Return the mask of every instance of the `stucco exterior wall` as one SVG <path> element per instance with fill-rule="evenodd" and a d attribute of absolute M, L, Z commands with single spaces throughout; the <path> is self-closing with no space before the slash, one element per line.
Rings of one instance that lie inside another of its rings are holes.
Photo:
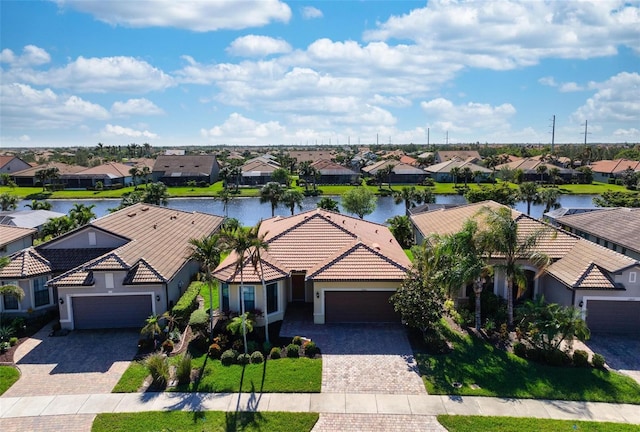
<path fill-rule="evenodd" d="M 16 285 L 23 289 L 25 295 L 22 301 L 18 302 L 18 309 L 5 309 L 4 302 L 0 295 L 0 312 L 8 314 L 18 315 L 37 314 L 55 308 L 57 303 L 57 292 L 53 287 L 48 287 L 49 299 L 49 303 L 41 306 L 35 306 L 34 289 L 34 280 L 39 278 L 35 278 L 33 279 L 7 280 L 3 280 L 3 284 Z M 46 278 L 45 276 L 41 276 L 42 278 Z"/>
<path fill-rule="evenodd" d="M 287 292 L 288 283 L 284 279 L 276 282 L 278 286 L 278 297 L 277 301 L 278 307 L 276 312 L 268 314 L 269 322 L 283 320 L 289 296 Z M 240 313 L 241 309 L 239 284 L 229 284 L 229 307 L 231 311 Z M 261 283 L 248 283 L 244 286 L 253 286 L 255 294 L 255 307 L 266 313 L 267 309 L 265 294 Z M 264 317 L 256 317 L 256 326 L 265 326 L 265 321 Z M 220 289 L 220 303 L 222 306 L 222 295 Z"/>
<path fill-rule="evenodd" d="M 9 256 L 16 252 L 29 247 L 33 245 L 33 236 L 29 234 L 29 236 L 21 238 L 4 246 L 4 248 L 0 248 L 0 256 Z"/>
<path fill-rule="evenodd" d="M 93 248 L 115 248 L 125 244 L 129 241 L 122 238 L 91 227 L 88 227 L 57 241 L 53 241 L 48 244 L 42 246 L 42 248 L 49 249 L 76 249 L 80 248 L 84 249 Z M 92 242 L 93 235 L 95 235 L 95 244 L 91 244 Z"/>
<path fill-rule="evenodd" d="M 546 302 L 551 303 L 556 303 L 565 306 L 572 305 L 573 291 L 569 289 L 562 283 L 550 276 L 546 275 L 540 278 L 542 288 L 539 293 L 544 296 Z"/>

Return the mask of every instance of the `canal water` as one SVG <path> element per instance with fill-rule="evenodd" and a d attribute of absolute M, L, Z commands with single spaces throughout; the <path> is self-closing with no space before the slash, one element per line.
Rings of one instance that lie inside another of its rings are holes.
<path fill-rule="evenodd" d="M 259 220 L 271 217 L 271 207 L 269 203 L 260 203 L 259 198 L 252 197 L 250 198 L 235 198 L 228 205 L 227 216 L 239 219 L 243 226 L 255 225 Z M 224 216 L 225 213 L 222 202 L 209 198 L 171 198 L 167 207 L 187 211 L 197 211 Z M 109 209 L 117 207 L 120 203 L 120 199 L 91 200 L 50 200 L 53 206 L 52 210 L 66 214 L 76 202 L 88 205 L 95 205 L 93 210 L 98 218 L 109 213 Z M 379 197 L 377 203 L 375 211 L 364 219 L 378 223 L 383 223 L 391 217 L 404 214 L 404 203 L 396 204 L 392 197 Z M 561 195 L 559 201 L 563 207 L 592 208 L 595 206 L 592 201 L 595 195 Z M 436 195 L 436 203 L 451 204 L 462 204 L 466 203 L 465 197 L 458 195 Z M 296 213 L 316 208 L 320 197 L 306 197 L 302 205 L 302 210 L 295 208 Z M 540 218 L 544 209 L 544 205 L 531 205 L 531 217 Z M 287 208 L 281 206 L 276 209 L 276 215 L 289 216 L 291 211 Z M 521 202 L 514 206 L 516 210 L 526 213 L 526 202 Z M 17 210 L 24 210 L 31 201 L 21 201 Z M 340 197 L 330 197 L 336 200 L 340 204 Z M 345 212 L 340 207 L 341 212 Z"/>

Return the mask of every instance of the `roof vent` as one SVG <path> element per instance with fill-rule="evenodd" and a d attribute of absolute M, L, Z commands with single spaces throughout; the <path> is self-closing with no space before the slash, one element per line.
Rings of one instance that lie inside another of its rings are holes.
<path fill-rule="evenodd" d="M 156 229 L 157 228 L 157 224 L 154 224 L 153 227 L 153 229 Z"/>
<path fill-rule="evenodd" d="M 145 212 L 143 211 L 148 211 L 149 209 L 149 207 L 143 207 L 142 206 L 141 211 Z"/>
<path fill-rule="evenodd" d="M 378 229 L 375 229 L 375 233 L 378 233 Z"/>
<path fill-rule="evenodd" d="M 381 249 L 379 244 L 378 243 L 374 243 L 372 244 L 373 248 L 374 248 L 378 250 L 380 250 Z"/>
<path fill-rule="evenodd" d="M 133 217 L 137 214 L 134 212 L 127 214 L 128 217 Z"/>

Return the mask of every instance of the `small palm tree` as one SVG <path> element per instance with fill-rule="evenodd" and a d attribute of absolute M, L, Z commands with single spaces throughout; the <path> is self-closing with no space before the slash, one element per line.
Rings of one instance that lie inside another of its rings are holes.
<path fill-rule="evenodd" d="M 263 294 L 266 304 L 267 302 L 267 290 L 264 275 L 264 270 L 261 252 L 268 250 L 269 245 L 265 240 L 267 233 L 260 233 L 261 220 L 257 225 L 250 230 L 249 235 L 252 247 L 251 254 L 251 262 L 255 271 L 260 273 L 260 277 L 263 290 Z M 265 333 L 266 341 L 269 342 L 268 321 L 268 304 L 264 314 L 265 324 Z"/>
<path fill-rule="evenodd" d="M 161 334 L 161 328 L 158 320 L 162 319 L 160 315 L 151 315 L 146 319 L 145 323 L 140 332 L 140 334 L 149 338 L 153 339 L 157 335 Z"/>
<path fill-rule="evenodd" d="M 280 184 L 276 182 L 269 182 L 263 186 L 260 191 L 260 202 L 263 203 L 269 202 L 271 206 L 271 212 L 273 218 L 275 215 L 275 210 L 281 201 L 284 191 L 284 190 Z"/>
<path fill-rule="evenodd" d="M 328 197 L 325 197 L 321 198 L 317 205 L 318 208 L 339 213 L 339 207 L 338 202 Z"/>
<path fill-rule="evenodd" d="M 297 206 L 299 210 L 302 210 L 302 204 L 304 200 L 304 196 L 302 192 L 294 189 L 288 189 L 282 194 L 281 201 L 284 205 L 290 209 L 292 217 L 294 215 L 295 207 Z"/>
<path fill-rule="evenodd" d="M 212 341 L 213 335 L 213 279 L 212 274 L 214 270 L 220 262 L 222 250 L 221 235 L 214 234 L 200 239 L 190 239 L 189 242 L 191 249 L 191 258 L 200 263 L 204 282 L 208 285 L 209 291 L 209 299 L 210 306 L 209 310 L 210 326 L 210 338 Z"/>
<path fill-rule="evenodd" d="M 537 185 L 533 182 L 524 182 L 519 185 L 518 195 L 520 200 L 527 202 L 527 215 L 530 215 L 531 205 L 532 202 L 537 202 L 539 198 L 538 193 L 538 189 Z"/>
<path fill-rule="evenodd" d="M 52 206 L 51 202 L 46 201 L 32 200 L 33 201 L 29 204 L 25 204 L 25 207 L 29 208 L 32 210 L 51 210 Z"/>

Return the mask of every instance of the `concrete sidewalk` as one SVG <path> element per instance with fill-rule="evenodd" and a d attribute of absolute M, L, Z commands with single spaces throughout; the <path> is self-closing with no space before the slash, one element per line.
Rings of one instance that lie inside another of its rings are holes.
<path fill-rule="evenodd" d="M 528 417 L 569 420 L 600 421 L 640 424 L 640 405 L 522 399 L 508 399 L 483 397 L 436 395 L 404 395 L 328 393 L 278 394 L 177 393 L 130 393 L 126 394 L 97 394 L 21 397 L 0 397 L 0 419 L 106 413 L 179 410 L 190 411 L 259 411 L 308 412 L 339 414 L 379 414 L 433 416 L 441 414 Z"/>

